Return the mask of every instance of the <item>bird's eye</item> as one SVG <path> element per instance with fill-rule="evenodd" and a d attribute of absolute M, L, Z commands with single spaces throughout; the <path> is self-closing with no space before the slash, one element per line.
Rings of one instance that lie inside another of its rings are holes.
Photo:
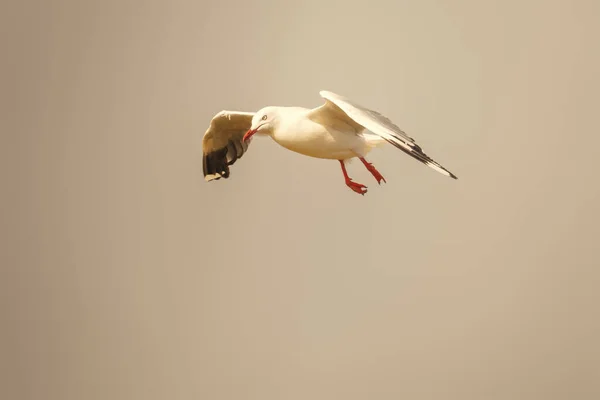
<path fill-rule="evenodd" d="M 262 115 L 264 116 L 260 119 L 264 121 L 267 119 L 267 115 Z"/>

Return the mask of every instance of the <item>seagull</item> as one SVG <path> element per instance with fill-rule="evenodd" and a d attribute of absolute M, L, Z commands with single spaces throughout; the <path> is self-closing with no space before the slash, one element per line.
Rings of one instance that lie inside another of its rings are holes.
<path fill-rule="evenodd" d="M 322 90 L 318 93 L 326 102 L 317 108 L 267 106 L 257 112 L 221 111 L 214 116 L 203 137 L 203 170 L 205 181 L 211 181 L 229 178 L 231 166 L 246 153 L 254 135 L 269 136 L 277 143 L 284 148 L 309 157 L 339 161 L 346 185 L 355 192 L 364 195 L 367 191 L 367 186 L 354 181 L 348 176 L 345 163 L 357 157 L 379 183 L 387 181 L 365 157 L 374 148 L 388 143 L 433 169 L 453 179 L 458 179 L 455 175 L 425 154 L 418 144 L 388 118 L 347 98 L 329 91 Z"/>

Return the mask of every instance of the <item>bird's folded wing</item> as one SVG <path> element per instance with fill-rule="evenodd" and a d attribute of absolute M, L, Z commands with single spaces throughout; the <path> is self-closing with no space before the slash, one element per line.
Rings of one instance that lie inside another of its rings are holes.
<path fill-rule="evenodd" d="M 217 180 L 221 178 L 228 178 L 230 173 L 229 166 L 235 163 L 236 160 L 242 157 L 247 150 L 251 140 L 242 141 L 244 134 L 250 129 L 254 113 L 247 112 L 229 111 L 224 110 L 215 115 L 204 135 L 202 144 L 203 150 L 203 172 L 206 181 Z"/>
<path fill-rule="evenodd" d="M 345 117 L 353 122 L 358 124 L 368 131 L 379 136 L 402 151 L 432 168 L 441 173 L 456 179 L 456 176 L 425 154 L 419 145 L 410 137 L 390 120 L 386 117 L 377 112 L 364 107 L 347 98 L 328 91 L 320 91 L 320 95 L 327 101 L 324 105 L 311 111 L 309 117 L 314 119 L 341 118 Z"/>

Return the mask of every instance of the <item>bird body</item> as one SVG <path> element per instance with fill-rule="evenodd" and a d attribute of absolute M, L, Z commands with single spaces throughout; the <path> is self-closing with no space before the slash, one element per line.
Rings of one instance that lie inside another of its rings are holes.
<path fill-rule="evenodd" d="M 203 167 L 205 179 L 209 181 L 229 177 L 229 167 L 246 152 L 253 136 L 257 134 L 269 136 L 282 147 L 300 154 L 316 158 L 339 160 L 347 186 L 357 193 L 365 194 L 367 190 L 366 186 L 355 182 L 348 176 L 345 166 L 345 161 L 358 157 L 379 183 L 385 180 L 372 164 L 366 161 L 365 156 L 375 147 L 388 143 L 444 175 L 457 179 L 454 175 L 424 153 L 420 146 L 387 118 L 344 97 L 328 91 L 320 91 L 321 96 L 325 99 L 325 104 L 317 108 L 267 106 L 255 113 L 223 111 L 214 116 L 203 138 Z"/>
<path fill-rule="evenodd" d="M 276 128 L 269 134 L 276 143 L 287 149 L 311 157 L 324 159 L 343 160 L 366 155 L 373 147 L 371 143 L 383 142 L 374 135 L 370 139 L 349 125 L 334 119 L 324 123 L 317 122 L 309 117 L 310 109 L 298 107 L 269 107 L 268 111 L 278 116 Z"/>

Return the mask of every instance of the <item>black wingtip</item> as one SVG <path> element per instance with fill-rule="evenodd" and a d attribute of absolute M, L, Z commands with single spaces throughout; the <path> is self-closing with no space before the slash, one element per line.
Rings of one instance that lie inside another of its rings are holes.
<path fill-rule="evenodd" d="M 228 149 L 229 148 L 225 147 L 217 150 L 207 154 L 203 154 L 203 171 L 205 179 L 209 175 L 215 175 L 219 177 L 211 180 L 216 180 L 220 178 L 228 179 L 230 173 L 229 166 L 227 160 L 227 153 Z"/>

